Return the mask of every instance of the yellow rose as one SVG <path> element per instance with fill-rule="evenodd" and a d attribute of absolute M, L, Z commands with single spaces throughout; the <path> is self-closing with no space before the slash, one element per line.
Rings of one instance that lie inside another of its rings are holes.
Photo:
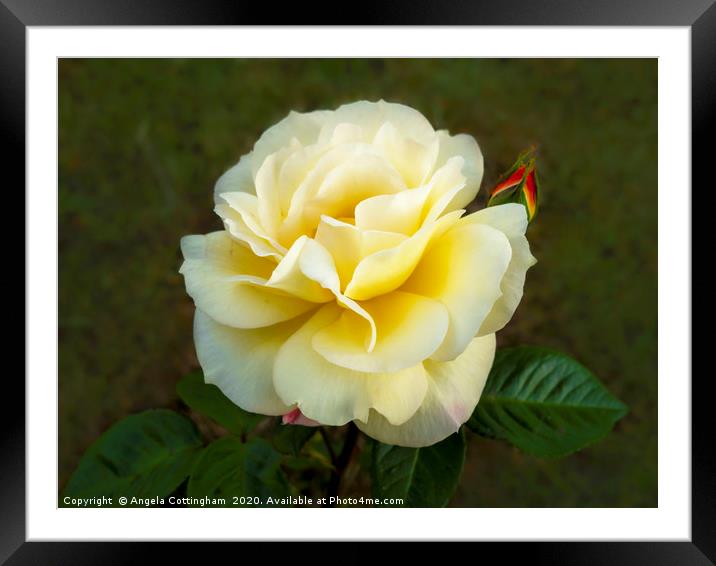
<path fill-rule="evenodd" d="M 494 358 L 496 332 L 508 322 L 521 299 L 526 270 L 535 263 L 525 236 L 527 216 L 522 204 L 504 204 L 464 216 L 464 207 L 476 197 L 483 173 L 483 156 L 473 137 L 435 130 L 421 113 L 401 104 L 359 101 L 328 112 L 292 113 L 262 134 L 252 150 L 218 180 L 215 189 L 216 210 L 226 229 L 205 235 L 185 236 L 181 242 L 186 289 L 196 304 L 194 335 L 198 358 L 207 379 L 244 410 L 267 415 L 291 415 L 287 420 L 340 426 L 352 421 L 366 434 L 386 443 L 407 446 L 427 446 L 452 434 L 473 414 Z"/>

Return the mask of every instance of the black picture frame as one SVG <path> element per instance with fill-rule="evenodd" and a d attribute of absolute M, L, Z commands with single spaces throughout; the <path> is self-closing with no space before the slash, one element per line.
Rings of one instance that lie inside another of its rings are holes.
<path fill-rule="evenodd" d="M 710 150 L 714 121 L 714 102 L 716 95 L 716 7 L 713 0 L 608 0 L 496 1 L 456 0 L 449 2 L 410 0 L 375 4 L 357 13 L 332 9 L 333 25 L 553 25 L 576 26 L 690 26 L 692 43 L 692 186 L 703 178 L 705 188 L 714 182 L 706 177 L 711 168 Z M 9 187 L 25 187 L 25 34 L 27 26 L 101 25 L 273 25 L 295 23 L 299 9 L 306 20 L 305 4 L 283 5 L 279 11 L 265 5 L 214 0 L 0 0 L 0 135 L 4 148 L 6 195 L 21 193 Z M 710 391 L 713 379 L 710 372 L 692 378 L 692 537 L 690 542 L 595 542 L 483 543 L 498 552 L 502 561 L 528 560 L 532 563 L 585 564 L 716 564 L 716 456 Z M 9 564 L 123 564 L 147 558 L 152 543 L 121 543 L 25 542 L 25 429 L 24 384 L 14 372 L 5 371 L 3 386 L 3 409 L 0 413 L 0 561 Z M 162 561 L 169 561 L 177 550 L 184 561 L 192 555 L 197 545 L 161 545 Z M 376 550 L 367 547 L 350 552 L 354 561 L 371 560 Z"/>

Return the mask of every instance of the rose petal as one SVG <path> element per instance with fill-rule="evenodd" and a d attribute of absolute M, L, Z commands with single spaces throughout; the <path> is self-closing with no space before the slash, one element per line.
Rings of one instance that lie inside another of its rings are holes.
<path fill-rule="evenodd" d="M 263 229 L 270 237 L 275 238 L 279 235 L 279 228 L 282 222 L 281 205 L 281 196 L 278 178 L 280 167 L 288 155 L 295 151 L 296 147 L 288 147 L 266 157 L 255 175 L 255 181 L 257 197 L 257 208 L 258 218 Z"/>
<path fill-rule="evenodd" d="M 405 235 L 397 233 L 374 230 L 362 230 L 351 224 L 323 215 L 317 230 L 315 239 L 328 250 L 334 260 L 339 277 L 342 290 L 352 278 L 355 268 L 363 258 L 378 251 L 395 247 L 407 239 Z"/>
<path fill-rule="evenodd" d="M 267 157 L 288 146 L 295 140 L 300 146 L 306 146 L 315 143 L 324 123 L 334 113 L 330 111 L 316 111 L 305 113 L 291 111 L 286 117 L 266 130 L 255 144 L 252 154 L 252 171 L 255 176 Z"/>
<path fill-rule="evenodd" d="M 270 288 L 278 289 L 305 300 L 320 303 L 328 302 L 334 299 L 334 295 L 325 284 L 334 287 L 338 285 L 337 277 L 334 266 L 329 254 L 324 254 L 315 246 L 311 244 L 312 240 L 305 236 L 301 236 L 291 247 L 273 272 L 266 284 Z M 308 269 L 313 271 L 307 275 Z"/>
<path fill-rule="evenodd" d="M 250 250 L 232 240 L 226 231 L 201 235 L 185 236 L 180 243 L 185 260 L 179 272 L 184 275 L 187 292 L 193 299 L 197 307 L 222 324 L 239 328 L 254 328 L 266 326 L 290 319 L 315 307 L 315 305 L 297 298 L 282 296 L 262 286 L 277 264 L 267 259 L 255 256 Z"/>
<path fill-rule="evenodd" d="M 333 113 L 326 111 L 318 111 L 306 113 L 292 112 L 281 121 L 266 130 L 255 144 L 253 150 L 240 158 L 239 162 L 223 174 L 216 183 L 214 192 L 216 204 L 220 202 L 219 197 L 222 193 L 239 191 L 252 194 L 256 194 L 254 180 L 256 174 L 266 158 L 268 156 L 289 145 L 293 139 L 302 145 L 308 145 L 315 142 L 326 117 Z"/>
<path fill-rule="evenodd" d="M 446 212 L 461 209 L 472 200 L 471 195 L 465 195 L 470 191 L 463 173 L 464 161 L 462 157 L 457 156 L 450 159 L 439 169 L 432 176 L 428 185 L 429 189 L 423 213 L 424 222 L 434 221 Z"/>
<path fill-rule="evenodd" d="M 408 187 L 418 187 L 424 184 L 430 172 L 434 168 L 440 145 L 438 136 L 433 136 L 429 143 L 421 143 L 399 132 L 398 128 L 392 122 L 386 122 L 378 130 L 373 141 L 373 145 L 377 146 L 401 175 Z"/>
<path fill-rule="evenodd" d="M 355 226 L 362 230 L 375 230 L 399 233 L 412 236 L 422 223 L 422 213 L 431 190 L 430 186 L 406 190 L 395 194 L 377 196 L 363 200 L 355 208 Z"/>
<path fill-rule="evenodd" d="M 338 218 L 344 216 L 353 217 L 356 205 L 365 199 L 378 194 L 396 193 L 405 190 L 405 185 L 399 173 L 369 144 L 344 144 L 330 149 L 321 155 L 304 179 L 292 194 L 289 209 L 279 232 L 279 241 L 287 245 L 302 235 L 313 235 L 322 214 Z"/>
<path fill-rule="evenodd" d="M 267 257 L 272 258 L 276 261 L 280 261 L 286 251 L 283 247 L 279 246 L 283 253 L 275 246 L 271 243 L 271 239 L 259 236 L 246 222 L 243 215 L 228 205 L 224 204 L 217 204 L 214 210 L 222 220 L 227 231 L 235 240 L 249 247 L 254 254 L 261 257 Z"/>
<path fill-rule="evenodd" d="M 401 135 L 411 138 L 421 143 L 429 143 L 435 136 L 435 131 L 427 119 L 419 111 L 404 105 L 380 100 L 376 102 L 359 101 L 341 106 L 334 112 L 327 116 L 323 124 L 319 138 L 319 142 L 330 140 L 337 125 L 346 123 L 359 125 L 362 129 L 363 141 L 372 141 L 378 131 L 387 121 L 395 125 Z"/>
<path fill-rule="evenodd" d="M 316 332 L 312 340 L 312 347 L 331 363 L 350 369 L 365 372 L 395 372 L 418 364 L 433 354 L 443 341 L 448 329 L 448 312 L 440 302 L 413 294 L 396 291 L 361 303 L 361 305 L 375 322 L 377 337 L 374 347 L 370 348 L 372 333 L 364 320 L 351 311 L 345 311 L 335 322 Z"/>
<path fill-rule="evenodd" d="M 494 360 L 495 346 L 495 334 L 473 339 L 463 353 L 453 361 L 440 363 L 427 361 L 423 364 L 428 378 L 428 389 L 423 402 L 412 418 L 400 425 L 395 425 L 375 411 L 371 411 L 367 421 L 357 420 L 356 424 L 365 434 L 383 443 L 410 447 L 418 447 L 429 446 L 442 440 L 459 430 L 460 426 L 470 418 L 479 400 Z"/>
<path fill-rule="evenodd" d="M 220 195 L 227 192 L 242 192 L 255 195 L 255 188 L 252 170 L 253 157 L 252 153 L 248 153 L 240 158 L 239 162 L 226 171 L 217 181 L 214 188 L 214 199 L 217 204 L 221 202 L 219 198 Z"/>
<path fill-rule="evenodd" d="M 508 239 L 502 232 L 485 225 L 465 225 L 458 223 L 432 245 L 402 289 L 441 301 L 449 312 L 450 322 L 448 331 L 443 343 L 432 356 L 434 360 L 445 361 L 454 359 L 463 352 L 482 324 L 501 293 L 500 283 L 510 261 L 511 249 Z"/>
<path fill-rule="evenodd" d="M 526 211 L 523 205 L 518 203 L 508 203 L 506 204 L 487 208 L 467 216 L 460 220 L 460 224 L 477 224 L 489 226 L 503 232 L 508 239 L 512 250 L 511 259 L 506 272 L 500 283 L 501 296 L 494 305 L 479 330 L 479 336 L 495 332 L 503 328 L 512 317 L 522 298 L 525 279 L 527 270 L 538 261 L 531 254 L 529 243 L 524 235 L 528 224 Z"/>
<path fill-rule="evenodd" d="M 400 287 L 408 278 L 420 261 L 424 251 L 431 241 L 438 238 L 456 222 L 463 211 L 454 211 L 431 223 L 426 224 L 412 236 L 396 247 L 372 254 L 363 259 L 356 268 L 352 279 L 346 288 L 345 294 L 356 300 L 366 300 L 387 293 Z"/>
<path fill-rule="evenodd" d="M 456 208 L 464 208 L 475 199 L 478 193 L 484 172 L 484 159 L 479 146 L 472 136 L 465 134 L 450 136 L 447 131 L 442 130 L 437 133 L 440 140 L 440 147 L 436 162 L 436 170 L 443 166 L 449 159 L 455 156 L 460 156 L 465 160 L 462 169 L 462 173 L 466 178 L 466 189 L 460 193 L 459 198 L 453 203 Z"/>
<path fill-rule="evenodd" d="M 201 310 L 197 308 L 194 320 L 194 337 L 198 359 L 203 370 L 206 382 L 214 384 L 234 403 L 243 409 L 255 413 L 269 415 L 282 415 L 291 409 L 279 399 L 273 387 L 272 373 L 275 357 L 283 343 L 307 320 L 306 316 L 268 327 L 257 329 L 238 329 L 219 324 Z"/>
<path fill-rule="evenodd" d="M 328 251 L 318 242 L 303 235 L 294 245 L 273 273 L 270 280 L 266 283 L 267 287 L 285 292 L 315 302 L 327 302 L 335 299 L 339 305 L 351 311 L 366 321 L 370 330 L 369 348 L 373 349 L 376 338 L 376 327 L 371 315 L 357 303 L 341 293 L 339 279 L 333 259 Z"/>
<path fill-rule="evenodd" d="M 316 220 L 323 214 L 335 217 L 348 216 L 353 217 L 356 206 L 364 200 L 376 195 L 391 193 L 397 193 L 405 190 L 405 184 L 395 169 L 382 157 L 367 153 L 357 155 L 352 159 L 336 167 L 325 176 L 314 196 L 307 203 L 307 208 L 316 210 Z"/>
<path fill-rule="evenodd" d="M 310 342 L 317 331 L 336 321 L 343 311 L 335 305 L 325 305 L 302 327 L 289 338 L 280 349 L 275 362 L 273 376 L 276 392 L 286 405 L 297 405 L 306 417 L 331 426 L 339 426 L 356 419 L 367 420 L 369 410 L 373 409 L 384 416 L 389 422 L 396 424 L 404 422 L 412 416 L 421 404 L 427 388 L 427 384 L 424 367 L 420 365 L 393 373 L 365 373 L 347 369 L 330 363 L 313 349 Z"/>
<path fill-rule="evenodd" d="M 282 256 L 287 252 L 286 248 L 282 246 L 263 229 L 259 220 L 258 205 L 258 199 L 256 196 L 240 192 L 225 192 L 220 197 L 220 203 L 217 207 L 222 206 L 222 211 L 224 206 L 228 206 L 234 212 L 233 217 L 238 214 L 248 230 L 254 235 L 267 243 L 270 247 L 275 249 Z M 223 218 L 222 214 L 218 214 Z"/>

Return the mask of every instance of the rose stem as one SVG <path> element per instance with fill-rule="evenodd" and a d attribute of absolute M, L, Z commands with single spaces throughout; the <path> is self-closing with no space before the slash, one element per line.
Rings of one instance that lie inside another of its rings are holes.
<path fill-rule="evenodd" d="M 333 497 L 337 496 L 342 476 L 349 463 L 357 441 L 358 435 L 358 428 L 351 422 L 349 426 L 343 446 L 341 451 L 335 462 L 334 467 L 328 487 L 328 502 Z M 327 506 L 334 506 L 335 504 L 329 504 Z"/>
<path fill-rule="evenodd" d="M 319 431 L 329 454 L 332 463 L 335 468 L 336 462 L 336 456 L 333 448 L 329 438 L 326 431 L 323 427 L 319 427 Z"/>

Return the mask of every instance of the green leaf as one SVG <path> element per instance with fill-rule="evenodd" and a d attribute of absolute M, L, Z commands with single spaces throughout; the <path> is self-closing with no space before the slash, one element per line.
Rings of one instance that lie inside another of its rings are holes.
<path fill-rule="evenodd" d="M 325 461 L 307 456 L 288 456 L 283 459 L 282 464 L 286 469 L 301 472 L 309 470 L 329 470 L 333 469 L 331 465 L 328 465 Z"/>
<path fill-rule="evenodd" d="M 467 425 L 472 430 L 482 435 L 508 441 L 525 452 L 542 457 L 557 457 L 566 455 L 582 448 L 605 436 L 628 411 L 625 405 L 609 393 L 587 369 L 570 357 L 547 349 L 535 347 L 518 347 L 499 350 L 479 402 Z"/>
<path fill-rule="evenodd" d="M 304 446 L 312 437 L 317 431 L 318 427 L 310 427 L 298 425 L 279 425 L 272 438 L 274 447 L 281 453 L 293 456 L 298 456 Z"/>
<path fill-rule="evenodd" d="M 212 384 L 205 383 L 201 370 L 187 375 L 177 385 L 176 390 L 181 399 L 192 409 L 212 419 L 232 433 L 242 435 L 250 431 L 265 417 L 244 411 L 227 398 L 218 387 Z"/>
<path fill-rule="evenodd" d="M 130 416 L 113 425 L 85 452 L 64 491 L 64 496 L 77 497 L 136 497 L 147 498 L 168 496 L 187 478 L 200 451 L 202 440 L 192 421 L 172 411 L 162 409 L 148 411 Z"/>
<path fill-rule="evenodd" d="M 374 497 L 382 499 L 389 498 L 403 499 L 402 506 L 411 507 L 443 507 L 447 505 L 457 487 L 463 467 L 466 447 L 464 435 L 461 431 L 432 446 L 420 448 L 410 448 L 388 445 L 375 442 L 372 448 L 373 455 L 371 468 L 373 493 Z"/>
<path fill-rule="evenodd" d="M 206 448 L 191 474 L 187 492 L 190 497 L 224 498 L 226 506 L 267 506 L 267 498 L 271 497 L 275 500 L 290 495 L 290 489 L 285 476 L 280 467 L 281 455 L 264 439 L 253 439 L 247 443 L 242 443 L 237 437 L 225 437 L 214 442 Z M 248 501 L 234 501 L 233 497 L 240 498 L 260 498 L 260 502 Z"/>

